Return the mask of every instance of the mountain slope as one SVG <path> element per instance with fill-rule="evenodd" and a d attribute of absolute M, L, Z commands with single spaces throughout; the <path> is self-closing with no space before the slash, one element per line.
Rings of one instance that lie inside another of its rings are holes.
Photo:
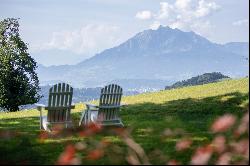
<path fill-rule="evenodd" d="M 223 45 L 224 48 L 229 51 L 242 56 L 242 57 L 249 58 L 249 43 L 241 42 L 231 42 L 229 43 L 225 43 L 227 44 Z"/>
<path fill-rule="evenodd" d="M 213 43 L 203 37 L 198 35 L 193 32 L 184 32 L 178 29 L 173 29 L 161 26 L 156 30 L 146 30 L 137 34 L 132 38 L 121 44 L 113 48 L 105 50 L 91 58 L 84 61 L 76 65 L 68 66 L 65 68 L 59 70 L 60 66 L 46 69 L 50 71 L 46 73 L 44 71 L 38 70 L 39 76 L 42 81 L 58 80 L 66 81 L 77 87 L 92 87 L 101 86 L 113 80 L 130 79 L 154 79 L 166 80 L 166 85 L 168 81 L 177 81 L 208 72 L 220 72 L 231 77 L 240 77 L 248 75 L 248 62 L 243 56 L 236 53 L 235 52 L 239 46 L 236 45 L 233 50 L 228 44 L 226 46 Z M 248 53 L 248 48 L 244 48 L 244 53 Z M 57 70 L 62 72 L 52 72 Z"/>

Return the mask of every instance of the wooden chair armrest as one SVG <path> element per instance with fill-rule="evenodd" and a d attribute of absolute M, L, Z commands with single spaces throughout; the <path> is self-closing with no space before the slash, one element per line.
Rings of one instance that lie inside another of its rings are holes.
<path fill-rule="evenodd" d="M 87 107 L 87 109 L 92 108 L 90 107 L 94 108 L 98 108 L 100 107 L 94 104 L 88 103 L 84 103 Z"/>
<path fill-rule="evenodd" d="M 45 105 L 43 104 L 34 104 L 37 106 L 37 110 L 40 111 L 42 111 L 43 108 L 45 108 Z"/>
<path fill-rule="evenodd" d="M 122 108 L 123 107 L 128 106 L 128 104 L 126 103 L 121 103 Z"/>
<path fill-rule="evenodd" d="M 75 105 L 74 103 L 71 105 L 71 109 L 75 109 Z"/>
<path fill-rule="evenodd" d="M 119 108 L 125 106 L 123 105 L 111 105 L 109 106 L 99 106 L 99 108 L 105 108 L 103 109 L 108 108 Z"/>

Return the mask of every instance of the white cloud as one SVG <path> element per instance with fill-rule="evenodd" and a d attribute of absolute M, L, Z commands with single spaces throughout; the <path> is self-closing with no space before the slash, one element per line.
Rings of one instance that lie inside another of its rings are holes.
<path fill-rule="evenodd" d="M 220 7 L 214 2 L 210 2 L 203 0 L 201 0 L 197 3 L 199 4 L 197 10 L 195 12 L 196 17 L 204 17 L 210 14 L 212 13 L 210 12 L 212 12 L 219 9 Z"/>
<path fill-rule="evenodd" d="M 165 19 L 169 18 L 170 14 L 172 13 L 173 7 L 173 6 L 166 2 L 161 2 L 160 5 L 160 11 L 155 15 L 157 19 Z"/>
<path fill-rule="evenodd" d="M 157 12 L 150 11 L 152 16 L 152 21 L 153 21 L 150 26 L 151 29 L 154 29 L 160 25 L 160 24 L 169 26 L 172 28 L 178 28 L 182 30 L 189 31 L 191 30 L 202 35 L 207 35 L 211 32 L 211 28 L 215 27 L 213 26 L 212 26 L 208 19 L 209 16 L 220 9 L 220 6 L 216 4 L 213 0 L 177 0 L 173 3 L 164 2 L 160 2 L 160 8 Z"/>
<path fill-rule="evenodd" d="M 249 26 L 249 20 L 247 19 L 241 19 L 243 20 L 239 20 L 232 23 L 234 26 L 241 26 L 245 25 Z"/>
<path fill-rule="evenodd" d="M 192 0 L 176 0 L 175 7 L 178 9 L 182 10 L 186 10 L 190 8 L 191 6 L 191 4 Z"/>
<path fill-rule="evenodd" d="M 138 12 L 137 13 L 135 17 L 139 19 L 146 20 L 153 18 L 152 17 L 152 13 L 150 11 L 146 10 Z"/>
<path fill-rule="evenodd" d="M 39 46 L 35 45 L 31 46 L 33 51 L 34 52 L 51 49 L 69 50 L 75 53 L 80 54 L 88 55 L 89 54 L 94 54 L 105 49 L 113 46 L 117 44 L 122 41 L 121 37 L 122 39 L 120 28 L 116 26 L 110 25 L 102 25 L 88 24 L 90 25 L 83 26 L 80 28 L 72 30 L 64 30 L 57 32 L 53 32 L 50 40 L 49 41 L 39 45 Z"/>

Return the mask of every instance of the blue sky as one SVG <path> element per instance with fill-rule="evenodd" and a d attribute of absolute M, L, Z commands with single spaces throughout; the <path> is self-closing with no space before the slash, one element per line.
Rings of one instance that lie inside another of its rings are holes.
<path fill-rule="evenodd" d="M 92 56 L 105 49 L 113 47 L 123 42 L 137 33 L 146 29 L 155 29 L 161 24 L 165 26 L 167 25 L 173 28 L 178 28 L 184 31 L 193 31 L 203 36 L 216 43 L 225 43 L 235 41 L 249 41 L 249 0 L 104 0 L 7 0 L 0 0 L 0 19 L 11 17 L 20 18 L 20 32 L 24 41 L 29 44 L 29 51 L 34 58 L 40 63 L 47 65 L 74 64 Z"/>

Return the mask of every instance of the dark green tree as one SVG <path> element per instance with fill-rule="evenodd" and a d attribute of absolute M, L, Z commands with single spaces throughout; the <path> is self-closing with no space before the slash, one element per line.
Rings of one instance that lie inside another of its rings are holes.
<path fill-rule="evenodd" d="M 0 106 L 6 110 L 13 112 L 19 110 L 19 106 L 23 105 L 36 103 L 41 97 L 38 92 L 40 91 L 38 77 L 35 71 L 37 67 L 37 64 L 27 51 L 28 49 L 26 43 L 23 42 L 19 34 L 19 26 L 18 19 L 12 18 L 7 18 L 0 22 Z"/>

